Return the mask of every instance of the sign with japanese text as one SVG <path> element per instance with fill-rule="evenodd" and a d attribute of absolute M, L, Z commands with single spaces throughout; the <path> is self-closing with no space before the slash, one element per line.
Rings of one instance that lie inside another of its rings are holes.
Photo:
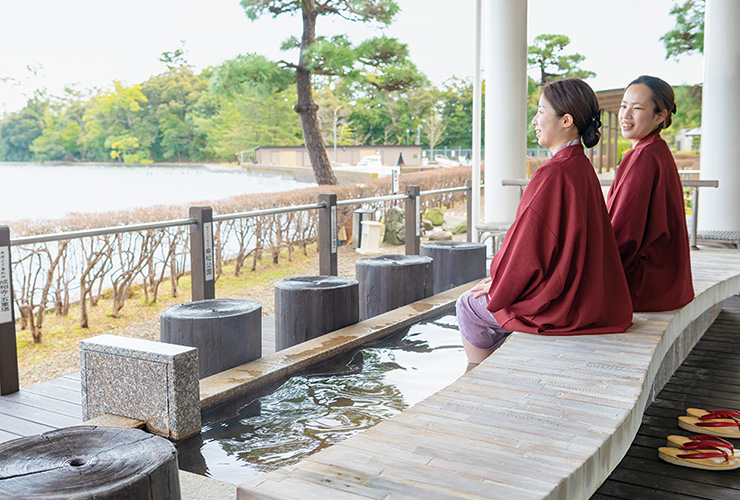
<path fill-rule="evenodd" d="M 421 211 L 420 196 L 416 196 L 415 199 L 416 224 L 416 235 L 417 237 L 421 235 Z"/>
<path fill-rule="evenodd" d="M 214 281 L 214 267 L 213 244 L 212 222 L 203 223 L 204 256 L 204 272 L 206 281 Z"/>
<path fill-rule="evenodd" d="M 0 247 L 0 324 L 11 323 L 13 319 L 13 306 L 11 290 L 10 255 L 9 247 Z"/>
<path fill-rule="evenodd" d="M 337 253 L 337 209 L 336 205 L 331 207 L 330 225 L 331 227 L 331 253 L 333 254 Z"/>

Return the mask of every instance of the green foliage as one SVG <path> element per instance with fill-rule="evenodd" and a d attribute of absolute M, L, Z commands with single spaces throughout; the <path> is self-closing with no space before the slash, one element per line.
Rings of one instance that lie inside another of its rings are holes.
<path fill-rule="evenodd" d="M 123 161 L 123 151 L 113 147 L 113 143 L 119 138 L 130 136 L 138 138 L 135 150 L 129 149 L 133 142 L 127 142 L 126 154 L 146 156 L 143 150 L 148 148 L 153 140 L 151 132 L 140 119 L 141 105 L 148 101 L 146 97 L 142 92 L 142 85 L 138 84 L 126 88 L 121 82 L 115 81 L 113 90 L 101 92 L 92 98 L 83 117 L 83 121 L 85 130 L 81 139 L 88 155 L 100 159 L 107 157 Z"/>
<path fill-rule="evenodd" d="M 272 94 L 267 98 L 252 94 L 233 95 L 229 96 L 219 95 L 213 91 L 202 97 L 201 104 L 212 111 L 209 115 L 199 113 L 194 115 L 194 123 L 197 131 L 205 137 L 205 152 L 210 157 L 226 159 L 232 159 L 239 151 L 267 145 L 298 145 L 302 143 L 301 129 L 298 117 L 292 109 L 292 104 L 295 100 L 295 85 L 282 92 Z"/>
<path fill-rule="evenodd" d="M 570 38 L 565 35 L 551 34 L 542 34 L 534 38 L 534 45 L 528 47 L 528 64 L 538 69 L 540 73 L 540 85 L 544 86 L 547 82 L 565 78 L 578 78 L 585 79 L 595 76 L 595 72 L 581 69 L 577 66 L 585 60 L 585 56 L 577 53 L 569 55 L 563 53 L 564 49 L 570 42 Z"/>
<path fill-rule="evenodd" d="M 704 21 L 705 7 L 705 0 L 676 0 L 670 14 L 676 18 L 676 23 L 675 27 L 660 38 L 663 42 L 666 49 L 666 59 L 671 58 L 677 59 L 682 55 L 697 51 L 703 54 L 704 46 L 704 33 L 705 25 Z"/>
<path fill-rule="evenodd" d="M 532 120 L 538 109 L 538 102 L 541 95 L 541 88 L 537 83 L 537 82 L 530 77 L 528 77 L 528 88 L 527 111 L 527 147 L 536 147 L 538 143 L 534 129 L 534 127 L 530 126 Z"/>
<path fill-rule="evenodd" d="M 172 51 L 163 51 L 159 60 L 165 64 L 170 71 L 178 68 L 182 68 L 188 66 L 186 57 L 187 53 L 185 49 L 185 40 L 181 40 L 180 47 Z"/>
<path fill-rule="evenodd" d="M 673 118 L 671 126 L 667 129 L 661 132 L 661 136 L 665 139 L 668 144 L 674 144 L 676 136 L 681 129 L 692 129 L 701 126 L 702 86 L 698 85 L 683 85 L 674 87 L 676 107 L 677 105 L 677 111 Z"/>
<path fill-rule="evenodd" d="M 293 72 L 288 69 L 280 67 L 277 63 L 269 60 L 263 56 L 251 53 L 238 56 L 225 62 L 215 70 L 210 81 L 210 90 L 217 94 L 234 96 L 246 93 L 250 93 L 263 96 L 284 90 L 294 83 L 295 79 Z"/>
<path fill-rule="evenodd" d="M 348 20 L 364 22 L 376 21 L 386 25 L 390 23 L 399 9 L 396 1 L 380 0 L 325 0 L 321 3 L 316 2 L 315 8 L 317 15 L 340 14 Z M 264 15 L 271 15 L 275 17 L 284 13 L 294 14 L 301 13 L 306 0 L 240 0 L 246 14 L 252 21 Z"/>
<path fill-rule="evenodd" d="M 150 157 L 157 160 L 176 161 L 201 161 L 205 159 L 202 150 L 205 139 L 198 131 L 193 120 L 193 114 L 201 97 L 208 87 L 208 79 L 203 75 L 195 75 L 190 68 L 183 66 L 150 78 L 143 84 L 141 90 L 147 100 L 142 110 L 141 119 L 147 126 L 142 127 L 151 138 Z"/>
<path fill-rule="evenodd" d="M 48 100 L 42 95 L 37 95 L 27 101 L 26 107 L 5 117 L 0 124 L 0 159 L 7 161 L 28 161 L 34 158 L 29 146 L 43 133 L 43 119 L 49 104 Z"/>

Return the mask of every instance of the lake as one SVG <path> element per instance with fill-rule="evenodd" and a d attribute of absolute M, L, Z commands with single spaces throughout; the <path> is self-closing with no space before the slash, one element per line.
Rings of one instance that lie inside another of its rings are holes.
<path fill-rule="evenodd" d="M 240 170 L 216 165 L 203 167 L 64 165 L 45 165 L 30 163 L 0 163 L 0 221 L 8 222 L 23 219 L 59 219 L 72 212 L 86 213 L 139 208 L 157 205 L 184 204 L 223 199 L 235 195 L 277 192 L 309 187 L 317 184 L 296 181 L 292 177 L 244 172 Z"/>

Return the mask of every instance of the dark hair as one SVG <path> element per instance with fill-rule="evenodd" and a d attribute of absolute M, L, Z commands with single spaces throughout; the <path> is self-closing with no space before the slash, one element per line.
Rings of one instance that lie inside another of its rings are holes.
<path fill-rule="evenodd" d="M 595 93 L 588 84 L 579 79 L 565 79 L 549 83 L 543 89 L 543 95 L 553 108 L 558 116 L 570 114 L 585 146 L 590 148 L 596 145 L 599 141 L 601 134 L 599 129 L 601 125 L 600 117 L 601 113 Z"/>
<path fill-rule="evenodd" d="M 661 79 L 653 76 L 642 75 L 630 83 L 628 87 L 634 84 L 641 84 L 647 86 L 650 90 L 652 94 L 652 98 L 655 105 L 655 114 L 659 113 L 664 110 L 668 111 L 665 119 L 658 127 L 658 129 L 664 129 L 669 127 L 672 122 L 672 114 L 675 114 L 677 109 L 675 102 L 675 97 L 673 89 L 668 83 Z"/>

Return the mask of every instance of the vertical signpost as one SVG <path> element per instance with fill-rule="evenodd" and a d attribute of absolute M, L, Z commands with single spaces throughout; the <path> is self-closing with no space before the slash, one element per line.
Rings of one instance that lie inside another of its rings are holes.
<path fill-rule="evenodd" d="M 329 275 L 334 276 L 338 276 L 337 243 L 337 198 L 336 194 L 321 194 L 318 201 L 325 206 L 319 210 L 319 230 L 318 234 L 319 242 L 319 274 L 325 276 Z"/>
<path fill-rule="evenodd" d="M 406 255 L 419 255 L 420 251 L 421 222 L 420 203 L 420 186 L 407 186 L 406 194 L 407 198 L 405 202 L 405 251 Z"/>
<path fill-rule="evenodd" d="M 0 226 L 0 395 L 5 395 L 17 392 L 19 387 L 16 338 L 15 329 L 11 267 L 9 230 L 8 226 Z"/>
<path fill-rule="evenodd" d="M 215 279 L 214 266 L 212 209 L 208 206 L 192 206 L 189 212 L 190 216 L 198 221 L 190 227 L 190 235 L 191 271 L 192 282 L 191 287 L 192 301 L 197 301 L 215 298 Z"/>

